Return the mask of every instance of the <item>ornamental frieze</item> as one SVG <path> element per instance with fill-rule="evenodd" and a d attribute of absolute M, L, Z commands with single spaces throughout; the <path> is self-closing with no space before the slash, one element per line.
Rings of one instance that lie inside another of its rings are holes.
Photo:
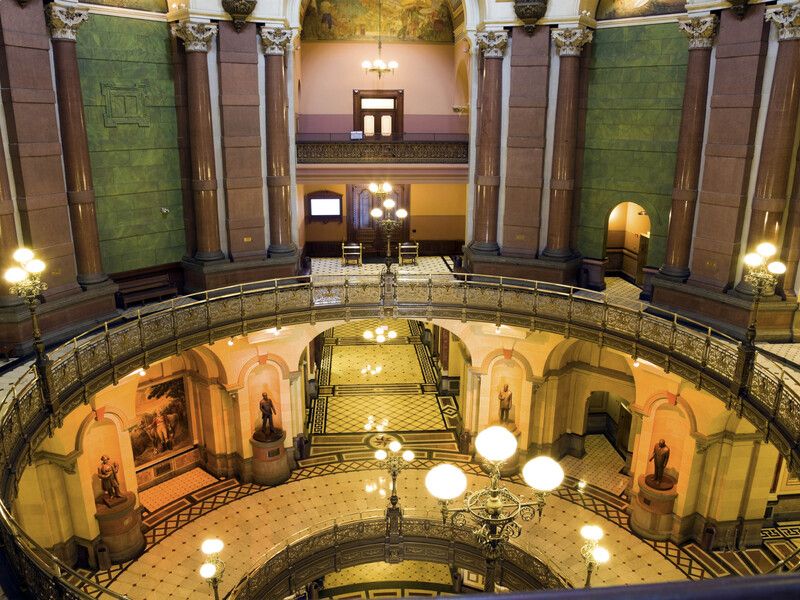
<path fill-rule="evenodd" d="M 413 163 L 464 164 L 468 163 L 468 142 L 378 142 L 360 141 L 355 143 L 351 142 L 297 142 L 297 163 L 302 164 L 343 163 Z"/>

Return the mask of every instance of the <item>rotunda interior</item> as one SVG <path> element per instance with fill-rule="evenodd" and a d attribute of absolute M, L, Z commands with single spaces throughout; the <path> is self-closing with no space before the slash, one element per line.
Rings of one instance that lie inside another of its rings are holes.
<path fill-rule="evenodd" d="M 797 342 L 800 236 L 800 3 L 796 0 L 184 0 L 6 0 L 0 3 L 0 360 L 0 598 L 336 600 L 514 593 L 513 598 L 628 596 L 722 598 L 795 597 L 800 586 L 800 347 Z"/>

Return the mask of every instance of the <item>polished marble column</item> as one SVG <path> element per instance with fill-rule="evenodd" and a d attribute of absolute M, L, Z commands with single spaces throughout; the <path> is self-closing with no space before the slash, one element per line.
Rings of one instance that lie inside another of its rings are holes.
<path fill-rule="evenodd" d="M 298 251 L 291 237 L 291 183 L 287 86 L 284 57 L 292 38 L 292 31 L 283 28 L 266 26 L 259 28 L 265 57 L 266 87 L 266 137 L 267 181 L 270 241 L 268 251 L 270 256 L 290 255 Z"/>
<path fill-rule="evenodd" d="M 679 23 L 679 28 L 689 37 L 689 51 L 675 169 L 670 218 L 665 261 L 660 270 L 661 275 L 684 282 L 690 274 L 689 263 L 701 161 L 709 78 L 711 51 L 719 19 L 714 15 L 689 19 Z"/>
<path fill-rule="evenodd" d="M 747 241 L 747 246 L 751 249 L 761 242 L 767 241 L 777 245 L 780 239 L 784 213 L 786 208 L 792 155 L 798 119 L 798 107 L 800 103 L 800 1 L 790 5 L 784 4 L 775 11 L 767 11 L 765 20 L 774 22 L 777 28 L 779 42 L 766 119 Z"/>
<path fill-rule="evenodd" d="M 583 46 L 592 41 L 592 32 L 584 28 L 571 28 L 569 29 L 553 29 L 552 34 L 559 56 L 559 71 L 558 92 L 553 140 L 553 152 L 550 190 L 547 244 L 541 258 L 559 260 L 567 260 L 576 254 L 570 246 L 573 206 L 576 144 L 580 73 L 580 56 Z"/>
<path fill-rule="evenodd" d="M 64 168 L 72 233 L 77 269 L 77 280 L 84 287 L 105 282 L 109 279 L 103 271 L 100 249 L 94 190 L 77 57 L 77 32 L 82 23 L 88 19 L 90 13 L 71 7 L 50 4 L 45 8 L 52 41 Z"/>
<path fill-rule="evenodd" d="M 201 262 L 209 262 L 223 259 L 225 255 L 221 252 L 217 200 L 216 168 L 213 137 L 207 53 L 217 31 L 216 25 L 204 23 L 180 22 L 172 25 L 172 34 L 183 40 L 186 54 L 187 97 L 192 180 L 196 233 L 196 251 L 193 258 Z"/>
<path fill-rule="evenodd" d="M 477 37 L 478 48 L 483 53 L 483 67 L 480 94 L 480 109 L 478 121 L 478 139 L 476 155 L 475 180 L 475 207 L 473 229 L 473 239 L 469 247 L 474 253 L 496 254 L 499 250 L 497 235 L 500 176 L 500 145 L 502 102 L 502 72 L 503 58 L 508 42 L 508 33 L 503 31 L 480 32 Z"/>

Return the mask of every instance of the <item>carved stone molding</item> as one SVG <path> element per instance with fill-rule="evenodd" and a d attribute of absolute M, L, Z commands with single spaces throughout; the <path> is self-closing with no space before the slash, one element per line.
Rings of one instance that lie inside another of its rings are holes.
<path fill-rule="evenodd" d="M 684 32 L 689 39 L 689 49 L 708 49 L 712 47 L 717 32 L 718 18 L 716 15 L 707 15 L 709 16 L 692 18 L 678 23 L 679 29 Z"/>
<path fill-rule="evenodd" d="M 463 164 L 468 162 L 468 142 L 462 142 L 310 142 L 297 142 L 297 162 L 301 164 L 350 163 L 418 163 Z"/>
<path fill-rule="evenodd" d="M 217 32 L 217 26 L 212 24 L 204 23 L 181 22 L 172 24 L 171 30 L 172 35 L 181 39 L 184 43 L 186 52 L 208 52 L 214 36 Z"/>
<path fill-rule="evenodd" d="M 547 0 L 514 0 L 514 8 L 516 16 L 524 23 L 524 29 L 527 34 L 532 35 L 537 21 L 545 15 L 547 8 Z"/>
<path fill-rule="evenodd" d="M 779 41 L 787 41 L 800 39 L 800 1 L 793 4 L 783 4 L 777 10 L 771 11 L 766 13 L 765 18 L 767 22 L 773 21 L 776 25 L 778 30 L 778 37 Z"/>
<path fill-rule="evenodd" d="M 554 29 L 551 34 L 557 48 L 559 56 L 580 56 L 583 46 L 592 41 L 593 34 L 591 30 L 581 27 L 576 28 L 560 29 Z"/>
<path fill-rule="evenodd" d="M 283 55 L 291 42 L 293 35 L 292 30 L 277 27 L 264 26 L 260 28 L 260 33 L 263 51 L 267 55 Z"/>
<path fill-rule="evenodd" d="M 72 7 L 66 7 L 54 4 L 50 4 L 45 7 L 46 16 L 52 39 L 63 41 L 76 41 L 76 35 L 78 29 L 82 23 L 88 20 L 89 15 L 88 11 L 82 11 Z"/>
<path fill-rule="evenodd" d="M 482 51 L 485 58 L 502 58 L 507 47 L 508 41 L 508 33 L 504 31 L 491 31 L 487 32 L 481 32 L 477 34 L 477 42 L 478 48 Z"/>
<path fill-rule="evenodd" d="M 223 9 L 228 13 L 232 20 L 234 28 L 239 33 L 246 24 L 246 20 L 256 7 L 257 0 L 222 0 Z"/>

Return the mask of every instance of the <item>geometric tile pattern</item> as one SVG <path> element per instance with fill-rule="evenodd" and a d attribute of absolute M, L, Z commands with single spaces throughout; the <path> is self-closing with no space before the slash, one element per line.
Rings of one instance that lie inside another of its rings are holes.
<path fill-rule="evenodd" d="M 376 275 L 381 273 L 385 267 L 384 263 L 377 263 L 365 262 L 361 266 L 353 265 L 342 266 L 340 258 L 311 258 L 311 275 L 330 275 L 365 274 Z M 440 256 L 426 256 L 417 258 L 417 265 L 405 264 L 399 268 L 399 273 L 430 274 L 442 274 L 451 272 L 446 259 Z M 392 271 L 398 271 L 398 265 L 392 264 Z"/>
<path fill-rule="evenodd" d="M 625 462 L 609 442 L 605 436 L 601 435 L 586 435 L 585 440 L 585 448 L 586 454 L 581 459 L 568 455 L 561 459 L 560 463 L 566 474 L 585 481 L 618 496 L 622 494 L 629 485 L 630 477 L 623 475 L 619 472 L 624 466 Z"/>
<path fill-rule="evenodd" d="M 332 348 L 333 352 L 329 385 L 345 384 L 358 385 L 378 385 L 386 383 L 424 383 L 423 375 L 414 345 L 405 344 L 389 345 L 373 343 L 372 345 L 338 345 Z M 367 373 L 362 375 L 361 370 L 368 364 L 374 367 L 381 366 L 382 370 L 374 375 Z"/>
<path fill-rule="evenodd" d="M 325 577 L 325 588 L 331 588 L 353 584 L 383 581 L 411 581 L 449 584 L 451 580 L 449 569 L 446 564 L 424 562 L 410 560 L 395 564 L 383 562 L 371 563 L 345 568 L 338 572 L 331 573 Z"/>
<path fill-rule="evenodd" d="M 198 467 L 168 480 L 163 483 L 147 489 L 139 493 L 139 499 L 141 504 L 148 512 L 152 512 L 174 501 L 187 495 L 196 490 L 217 482 L 217 478 Z"/>
<path fill-rule="evenodd" d="M 333 329 L 332 337 L 341 339 L 346 337 L 349 343 L 352 340 L 365 341 L 362 334 L 366 330 L 373 330 L 381 325 L 385 325 L 396 332 L 399 338 L 406 338 L 412 335 L 411 329 L 407 320 L 403 319 L 368 319 L 353 321 L 335 326 Z M 372 340 L 371 345 L 378 345 Z M 326 337 L 330 334 L 329 330 L 326 334 Z"/>
<path fill-rule="evenodd" d="M 324 433 L 348 433 L 363 432 L 368 416 L 373 416 L 377 422 L 383 419 L 388 419 L 388 431 L 430 431 L 447 429 L 439 407 L 436 395 L 428 394 L 410 394 L 408 395 L 366 395 L 362 396 L 348 395 L 327 397 L 327 413 Z"/>

